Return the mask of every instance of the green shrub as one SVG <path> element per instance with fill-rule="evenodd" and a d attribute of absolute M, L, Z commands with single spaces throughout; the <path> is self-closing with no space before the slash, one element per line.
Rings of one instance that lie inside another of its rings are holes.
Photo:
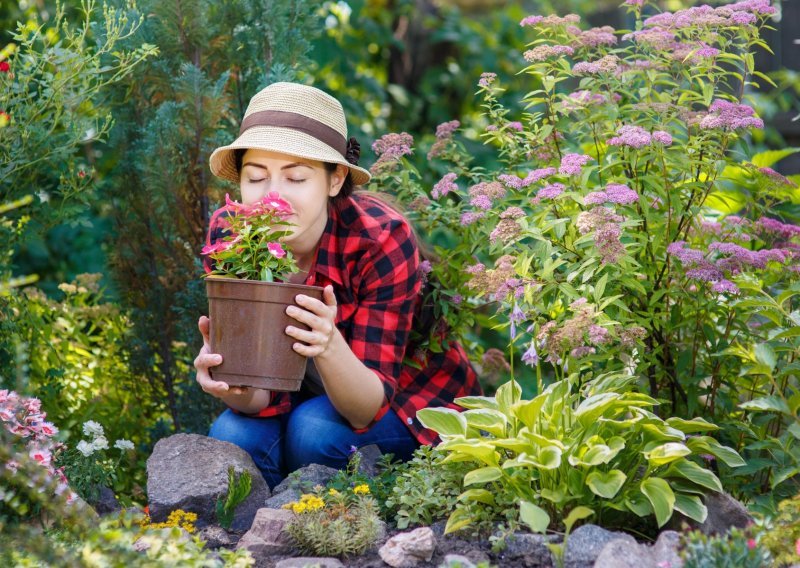
<path fill-rule="evenodd" d="M 583 383 L 577 373 L 548 386 L 543 393 L 530 400 L 523 399 L 517 382 L 502 384 L 494 397 L 464 397 L 455 401 L 466 410 L 462 413 L 449 409 L 422 409 L 417 415 L 423 425 L 439 433 L 443 442 L 437 447 L 452 460 L 472 465 L 463 478 L 464 490 L 458 499 L 494 507 L 498 502 L 518 502 L 519 519 L 537 533 L 559 526 L 561 515 L 582 506 L 594 513 L 599 524 L 623 523 L 637 517 L 653 517 L 661 528 L 676 510 L 702 523 L 708 513 L 699 496 L 708 491 L 722 491 L 722 486 L 715 474 L 688 458 L 710 453 L 734 468 L 745 463 L 735 451 L 702 434 L 718 428 L 702 419 L 661 418 L 650 410 L 659 404 L 654 398 L 632 391 L 635 376 L 609 373 Z M 470 525 L 476 520 L 468 510 L 458 508 L 449 516 L 446 533 Z"/>
<path fill-rule="evenodd" d="M 778 504 L 777 513 L 773 518 L 769 519 L 761 529 L 759 540 L 760 544 L 770 553 L 777 565 L 793 565 L 800 561 L 800 494 L 792 498 L 783 500 Z"/>
<path fill-rule="evenodd" d="M 732 528 L 728 534 L 717 536 L 708 536 L 699 531 L 693 531 L 682 536 L 680 554 L 686 568 L 728 568 L 732 567 L 743 568 L 766 568 L 773 565 L 769 555 L 750 535 L 748 531 Z"/>
<path fill-rule="evenodd" d="M 345 557 L 361 554 L 376 543 L 382 532 L 383 526 L 378 514 L 377 504 L 370 494 L 368 485 L 362 484 L 342 493 L 332 488 L 326 491 L 321 487 L 313 494 L 304 494 L 299 501 L 285 505 L 284 508 L 293 511 L 294 517 L 286 525 L 284 530 L 288 533 L 299 550 L 312 556 L 328 556 Z"/>

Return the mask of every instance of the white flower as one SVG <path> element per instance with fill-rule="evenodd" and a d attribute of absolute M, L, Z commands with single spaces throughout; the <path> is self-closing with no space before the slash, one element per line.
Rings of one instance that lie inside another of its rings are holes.
<path fill-rule="evenodd" d="M 102 425 L 94 421 L 88 420 L 83 425 L 83 431 L 85 435 L 89 436 L 100 437 L 104 436 L 104 430 Z"/>
<path fill-rule="evenodd" d="M 96 437 L 92 444 L 93 450 L 103 450 L 108 449 L 109 445 L 108 446 L 108 441 L 105 437 L 101 435 Z"/>
<path fill-rule="evenodd" d="M 120 439 L 115 442 L 114 447 L 121 450 L 134 450 L 134 445 L 131 441 L 124 439 Z"/>
<path fill-rule="evenodd" d="M 76 449 L 85 456 L 89 456 L 94 453 L 95 449 L 93 445 L 82 439 L 77 445 Z"/>

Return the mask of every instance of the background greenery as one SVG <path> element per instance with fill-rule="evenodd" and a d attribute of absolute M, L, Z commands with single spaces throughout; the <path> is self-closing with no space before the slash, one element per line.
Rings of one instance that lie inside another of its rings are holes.
<path fill-rule="evenodd" d="M 503 74 L 508 92 L 501 98 L 506 108 L 521 112 L 523 94 L 534 87 L 524 75 L 518 76 L 526 41 L 518 22 L 526 15 L 576 12 L 593 25 L 627 26 L 615 4 L 573 0 L 561 2 L 378 0 L 321 3 L 304 0 L 286 2 L 171 0 L 112 1 L 106 9 L 94 3 L 64 2 L 61 16 L 53 2 L 24 0 L 0 5 L 0 60 L 10 58 L 9 45 L 26 46 L 28 56 L 0 81 L 0 110 L 13 109 L 10 125 L 0 129 L 0 204 L 32 195 L 30 203 L 3 214 L 3 278 L 36 275 L 36 284 L 3 293 L 0 306 L 0 388 L 13 388 L 39 398 L 65 440 L 78 440 L 81 423 L 92 418 L 106 425 L 110 437 L 134 440 L 139 465 L 117 479 L 116 491 L 142 502 L 143 464 L 156 440 L 175 431 L 205 432 L 221 406 L 195 387 L 191 363 L 200 343 L 195 321 L 206 309 L 198 259 L 209 214 L 231 188 L 219 182 L 208 172 L 207 159 L 213 148 L 232 139 L 250 95 L 277 79 L 310 82 L 335 94 L 345 104 L 351 131 L 361 140 L 363 163 L 372 164 L 371 141 L 390 131 L 407 131 L 424 147 L 432 142 L 437 123 L 460 119 L 473 164 L 493 168 L 497 152 L 478 138 L 486 126 L 475 91 L 481 72 Z M 776 120 L 753 140 L 752 152 L 786 146 L 787 118 L 797 114 L 800 79 L 795 71 L 779 68 L 772 71 L 779 88 L 758 95 L 760 113 Z M 446 172 L 428 166 L 424 150 L 410 158 L 430 186 Z M 477 328 L 485 347 L 506 345 L 487 329 Z M 788 220 L 798 216 L 797 201 L 788 198 L 782 209 Z M 791 165 L 779 163 L 775 168 L 791 174 Z M 678 9 L 682 2 L 667 2 L 664 9 Z"/>

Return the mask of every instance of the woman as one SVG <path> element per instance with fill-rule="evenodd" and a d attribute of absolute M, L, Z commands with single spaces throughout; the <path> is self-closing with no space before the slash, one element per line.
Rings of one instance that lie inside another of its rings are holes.
<path fill-rule="evenodd" d="M 415 351 L 407 344 L 421 299 L 418 247 L 409 223 L 401 214 L 373 195 L 363 192 L 353 193 L 354 186 L 370 181 L 370 173 L 357 166 L 359 148 L 355 139 L 348 140 L 343 108 L 337 100 L 312 86 L 279 82 L 263 89 L 251 99 L 236 141 L 211 153 L 210 168 L 215 175 L 239 184 L 243 203 L 252 204 L 273 190 L 292 205 L 292 233 L 282 241 L 292 250 L 301 271 L 295 281 L 324 287 L 323 302 L 300 294 L 286 313 L 311 329 L 289 326 L 284 331 L 296 340 L 293 350 L 312 359 L 301 393 L 273 393 L 257 389 L 238 388 L 213 380 L 213 367 L 222 363 L 221 355 L 209 353 L 208 320 L 204 315 L 198 323 L 205 342 L 195 362 L 198 383 L 204 391 L 223 400 L 229 408 L 212 425 L 209 436 L 237 444 L 249 453 L 272 488 L 291 471 L 313 462 L 339 468 L 345 466 L 352 447 L 377 444 L 382 452 L 407 460 L 419 445 L 435 442 L 436 434 L 423 428 L 414 416 L 420 408 L 451 405 L 455 397 L 480 394 L 480 387 L 461 345 L 453 344 L 444 353 L 432 354 L 416 368 L 402 361 Z M 209 245 L 224 236 L 224 208 L 213 214 L 207 240 Z"/>

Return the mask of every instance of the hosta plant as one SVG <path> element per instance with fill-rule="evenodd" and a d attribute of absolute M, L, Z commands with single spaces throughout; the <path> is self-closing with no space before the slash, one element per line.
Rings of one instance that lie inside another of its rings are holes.
<path fill-rule="evenodd" d="M 437 448 L 448 453 L 448 460 L 472 463 L 473 469 L 464 475 L 461 500 L 492 505 L 499 497 L 511 494 L 519 506 L 519 519 L 537 533 L 559 526 L 561 517 L 581 506 L 591 511 L 599 524 L 615 525 L 635 517 L 653 517 L 660 528 L 677 511 L 702 523 L 708 513 L 700 496 L 710 491 L 723 491 L 718 476 L 701 465 L 704 456 L 711 455 L 733 467 L 745 464 L 737 452 L 707 435 L 718 427 L 700 418 L 687 420 L 675 417 L 662 419 L 652 411 L 660 403 L 646 394 L 634 392 L 635 376 L 611 372 L 582 383 L 577 372 L 552 384 L 530 400 L 522 399 L 519 386 L 514 380 L 501 386 L 494 397 L 465 397 L 455 400 L 465 412 L 442 408 L 421 410 L 417 415 L 422 424 L 438 432 L 443 442 Z M 474 520 L 466 508 L 458 508 L 448 517 L 447 533 L 470 525 Z"/>

